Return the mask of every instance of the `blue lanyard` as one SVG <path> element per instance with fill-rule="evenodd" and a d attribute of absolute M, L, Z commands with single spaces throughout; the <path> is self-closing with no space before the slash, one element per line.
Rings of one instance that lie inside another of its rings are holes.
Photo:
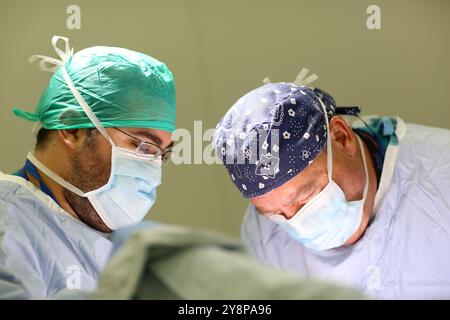
<path fill-rule="evenodd" d="M 49 196 L 59 205 L 58 201 L 56 199 L 53 194 L 50 190 L 45 184 L 42 180 L 40 175 L 36 167 L 27 159 L 24 166 L 19 170 L 17 174 L 23 178 L 29 181 L 28 176 L 27 178 L 26 172 L 27 172 L 33 177 L 38 180 L 41 190 Z"/>

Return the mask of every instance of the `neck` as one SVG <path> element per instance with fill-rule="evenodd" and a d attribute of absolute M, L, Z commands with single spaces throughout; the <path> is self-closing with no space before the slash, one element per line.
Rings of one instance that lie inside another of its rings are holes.
<path fill-rule="evenodd" d="M 64 195 L 64 188 L 56 182 L 49 177 L 38 168 L 37 169 L 42 181 L 52 193 L 60 206 L 68 213 L 75 218 L 79 219 L 77 214 L 67 201 Z M 58 156 L 59 157 L 54 156 L 54 153 L 38 151 L 36 150 L 34 153 L 35 157 L 41 162 L 49 169 L 55 173 L 59 176 L 66 171 L 63 167 L 63 163 L 69 163 L 66 161 L 61 161 L 66 159 L 61 159 L 64 157 Z M 25 172 L 30 182 L 34 184 L 36 187 L 41 188 L 39 181 L 32 176 L 27 172 Z"/>
<path fill-rule="evenodd" d="M 369 185 L 367 196 L 364 205 L 363 210 L 363 214 L 361 223 L 358 229 L 352 236 L 344 245 L 351 245 L 357 242 L 363 235 L 368 225 L 373 213 L 374 202 L 377 186 L 376 170 L 369 150 L 365 142 L 363 140 L 363 145 L 364 151 L 366 158 L 366 162 L 368 167 L 368 171 Z"/>

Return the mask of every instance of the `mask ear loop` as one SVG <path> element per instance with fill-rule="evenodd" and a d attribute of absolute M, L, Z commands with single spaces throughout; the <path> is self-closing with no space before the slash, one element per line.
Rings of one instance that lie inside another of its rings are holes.
<path fill-rule="evenodd" d="M 42 125 L 41 121 L 38 120 L 34 126 L 33 127 L 31 131 L 32 135 L 36 137 L 38 132 L 42 127 Z"/>
<path fill-rule="evenodd" d="M 329 122 L 328 117 L 326 112 L 326 108 L 324 104 L 320 98 L 318 98 L 323 110 L 325 118 L 327 129 L 327 163 L 328 177 L 330 182 L 332 179 L 332 172 L 333 168 L 332 163 L 332 150 L 330 134 L 329 127 Z M 364 166 L 365 170 L 365 187 L 363 193 L 363 199 L 365 199 L 367 195 L 369 186 L 369 178 L 366 158 L 365 155 L 364 148 L 360 137 L 356 134 L 359 144 L 362 156 Z"/>
<path fill-rule="evenodd" d="M 361 199 L 365 200 L 368 192 L 369 186 L 369 177 L 367 163 L 363 144 L 361 138 L 356 134 L 359 144 L 362 156 L 364 168 L 365 170 L 365 185 L 363 193 L 363 198 Z"/>
<path fill-rule="evenodd" d="M 332 177 L 333 166 L 332 163 L 332 150 L 330 134 L 329 127 L 329 122 L 325 106 L 321 99 L 318 96 L 318 99 L 322 107 L 325 119 L 327 131 L 327 167 L 328 179 L 331 183 Z"/>
<path fill-rule="evenodd" d="M 29 152 L 27 156 L 28 159 L 39 169 L 45 174 L 53 180 L 58 183 L 65 188 L 71 191 L 81 197 L 86 197 L 86 193 L 61 178 L 41 162 L 32 154 L 34 153 Z"/>

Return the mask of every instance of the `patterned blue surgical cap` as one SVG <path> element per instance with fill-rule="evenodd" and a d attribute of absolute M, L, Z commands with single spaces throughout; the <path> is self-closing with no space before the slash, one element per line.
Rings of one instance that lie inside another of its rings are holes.
<path fill-rule="evenodd" d="M 262 195 L 278 187 L 294 177 L 309 165 L 325 147 L 327 140 L 327 131 L 323 108 L 319 101 L 319 97 L 324 103 L 329 120 L 336 112 L 336 105 L 334 99 L 324 91 L 290 83 L 271 83 L 258 88 L 248 93 L 240 99 L 231 107 L 218 124 L 213 139 L 213 143 L 217 154 L 223 162 L 232 180 L 244 197 L 250 198 Z M 349 107 L 355 111 L 359 107 Z"/>

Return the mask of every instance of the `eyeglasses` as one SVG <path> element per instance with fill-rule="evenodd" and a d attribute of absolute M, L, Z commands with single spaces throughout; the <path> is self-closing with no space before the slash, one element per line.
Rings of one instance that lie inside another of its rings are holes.
<path fill-rule="evenodd" d="M 160 156 L 162 161 L 166 162 L 170 159 L 170 155 L 172 151 L 172 148 L 169 148 L 163 149 L 156 144 L 151 142 L 143 141 L 124 131 L 120 129 L 116 128 L 113 128 L 132 138 L 140 142 L 134 152 L 138 155 L 143 155 L 147 156 L 151 155 L 153 160 L 154 159 L 158 159 Z"/>

